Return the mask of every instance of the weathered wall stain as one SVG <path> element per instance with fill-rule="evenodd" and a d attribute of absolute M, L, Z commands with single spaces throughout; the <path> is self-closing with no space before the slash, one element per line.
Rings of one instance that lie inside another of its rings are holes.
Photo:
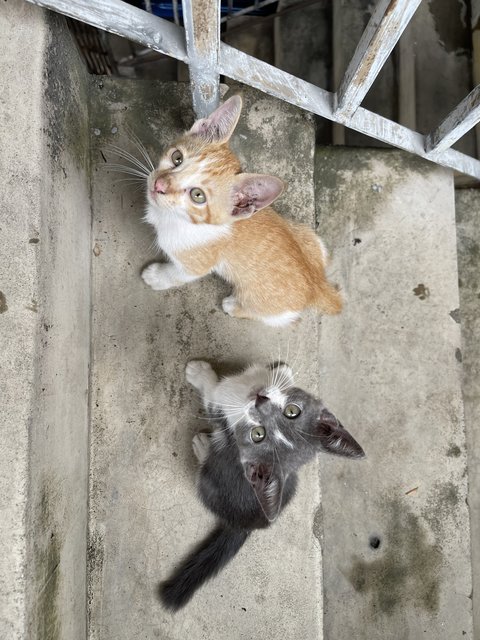
<path fill-rule="evenodd" d="M 60 586 L 61 536 L 57 528 L 54 517 L 55 505 L 57 501 L 53 481 L 46 479 L 42 484 L 39 496 L 38 521 L 36 529 L 37 533 L 35 541 L 35 553 L 34 557 L 35 569 L 36 614 L 33 619 L 34 637 L 38 640 L 59 640 L 61 636 L 61 624 L 57 602 Z"/>
<path fill-rule="evenodd" d="M 447 457 L 459 457 L 461 454 L 461 449 L 457 445 L 452 443 L 446 453 Z"/>
<path fill-rule="evenodd" d="M 461 322 L 461 317 L 460 310 L 461 309 L 457 308 L 449 312 L 450 317 L 457 323 L 460 324 Z"/>
<path fill-rule="evenodd" d="M 322 506 L 320 503 L 315 511 L 312 526 L 312 530 L 313 534 L 320 544 L 322 544 L 323 519 L 323 513 Z"/>
<path fill-rule="evenodd" d="M 466 54 L 471 48 L 471 43 L 467 15 L 468 10 L 466 0 L 459 0 L 452 2 L 446 2 L 443 0 L 429 0 L 429 9 L 434 19 L 436 29 L 438 36 L 446 51 L 459 55 Z"/>
<path fill-rule="evenodd" d="M 419 283 L 413 290 L 414 295 L 418 297 L 420 300 L 424 300 L 430 296 L 430 291 L 428 287 L 426 287 L 423 283 Z"/>
<path fill-rule="evenodd" d="M 8 309 L 8 307 L 4 293 L 0 291 L 0 314 L 6 312 Z"/>
<path fill-rule="evenodd" d="M 409 604 L 434 613 L 438 608 L 440 580 L 439 571 L 442 564 L 442 552 L 438 546 L 429 542 L 427 538 L 427 532 L 418 516 L 411 512 L 401 500 L 395 499 L 388 502 L 386 513 L 390 513 L 390 520 L 380 550 L 375 552 L 382 554 L 371 562 L 355 556 L 347 576 L 356 591 L 369 596 L 372 609 L 390 615 L 397 609 L 405 608 Z"/>

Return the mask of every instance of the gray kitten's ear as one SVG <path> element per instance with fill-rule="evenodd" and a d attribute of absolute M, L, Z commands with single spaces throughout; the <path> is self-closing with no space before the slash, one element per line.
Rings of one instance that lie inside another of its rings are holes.
<path fill-rule="evenodd" d="M 331 412 L 323 408 L 319 422 L 315 426 L 314 432 L 322 449 L 327 452 L 333 454 L 351 458 L 364 458 L 365 454 L 362 448 L 358 443 Z"/>
<path fill-rule="evenodd" d="M 283 192 L 285 185 L 282 180 L 273 176 L 258 174 L 240 174 L 234 183 L 232 188 L 233 206 L 231 214 L 234 218 L 239 219 L 247 218 L 269 205 Z"/>
<path fill-rule="evenodd" d="M 203 138 L 208 142 L 221 144 L 227 142 L 230 138 L 237 124 L 242 108 L 242 99 L 238 94 L 228 99 L 207 118 L 200 119 L 195 122 L 189 132 L 190 134 L 197 135 Z"/>
<path fill-rule="evenodd" d="M 244 463 L 244 468 L 246 477 L 253 489 L 262 510 L 269 522 L 273 522 L 277 517 L 281 508 L 284 483 L 284 479 L 276 470 L 273 465 L 261 462 L 262 463 Z"/>

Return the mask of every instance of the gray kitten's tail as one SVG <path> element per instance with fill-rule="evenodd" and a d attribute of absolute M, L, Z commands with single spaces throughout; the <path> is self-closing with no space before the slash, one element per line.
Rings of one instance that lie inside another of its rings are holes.
<path fill-rule="evenodd" d="M 197 589 L 206 581 L 217 574 L 237 553 L 250 534 L 250 531 L 239 529 L 233 529 L 223 526 L 218 526 L 209 536 L 193 553 L 184 560 L 174 575 L 167 581 L 161 584 L 159 588 L 159 595 L 165 607 L 175 611 L 183 607 L 191 598 Z"/>

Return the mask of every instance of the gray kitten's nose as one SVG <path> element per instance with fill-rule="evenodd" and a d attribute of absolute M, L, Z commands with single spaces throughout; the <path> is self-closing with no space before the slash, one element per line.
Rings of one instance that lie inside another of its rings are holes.
<path fill-rule="evenodd" d="M 262 395 L 259 393 L 256 394 L 255 407 L 257 408 L 262 404 L 269 400 L 270 399 L 266 396 Z"/>

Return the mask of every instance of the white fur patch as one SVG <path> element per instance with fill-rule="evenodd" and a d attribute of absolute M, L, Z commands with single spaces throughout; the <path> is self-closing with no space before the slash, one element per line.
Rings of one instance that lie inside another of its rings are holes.
<path fill-rule="evenodd" d="M 265 316 L 258 317 L 265 324 L 269 326 L 276 327 L 283 327 L 289 325 L 300 317 L 300 312 L 288 311 L 277 315 Z"/>
<path fill-rule="evenodd" d="M 193 224 L 187 213 L 180 208 L 168 208 L 162 209 L 157 206 L 150 204 L 144 219 L 151 224 L 155 229 L 157 237 L 157 245 L 162 250 L 173 260 L 177 253 L 213 242 L 231 233 L 231 225 Z"/>
<path fill-rule="evenodd" d="M 267 388 L 267 395 L 271 402 L 283 409 L 287 400 L 287 398 L 277 387 Z"/>
<path fill-rule="evenodd" d="M 241 373 L 221 380 L 215 389 L 212 395 L 212 401 L 222 409 L 227 417 L 227 421 L 230 427 L 233 427 L 236 422 L 242 418 L 247 419 L 250 423 L 255 424 L 248 414 L 254 403 L 254 398 L 252 398 L 252 390 L 265 388 L 268 383 L 270 373 L 266 368 L 259 365 L 253 365 Z"/>
<path fill-rule="evenodd" d="M 157 291 L 166 290 L 192 281 L 198 279 L 198 277 L 187 273 L 179 263 L 169 264 L 154 263 L 143 269 L 141 276 L 145 283 L 153 289 Z"/>
<path fill-rule="evenodd" d="M 237 306 L 237 301 L 235 297 L 236 296 L 230 295 L 232 296 L 225 297 L 222 301 L 222 308 L 225 313 L 231 316 L 233 316 L 235 310 Z"/>
<path fill-rule="evenodd" d="M 293 448 L 294 447 L 293 443 L 288 440 L 280 431 L 276 430 L 275 430 L 273 435 L 274 439 L 289 447 L 289 448 Z"/>

